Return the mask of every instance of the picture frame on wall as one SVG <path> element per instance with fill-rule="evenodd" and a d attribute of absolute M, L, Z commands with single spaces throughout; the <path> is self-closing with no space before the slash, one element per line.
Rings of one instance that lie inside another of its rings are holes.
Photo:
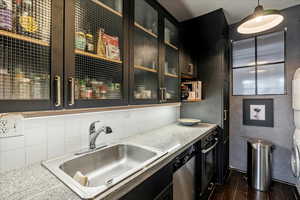
<path fill-rule="evenodd" d="M 243 99 L 243 124 L 245 125 L 252 126 L 273 127 L 274 127 L 274 100 L 272 99 Z"/>

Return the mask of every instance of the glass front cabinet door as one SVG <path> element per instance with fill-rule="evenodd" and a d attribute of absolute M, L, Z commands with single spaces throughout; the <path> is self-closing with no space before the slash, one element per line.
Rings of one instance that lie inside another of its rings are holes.
<path fill-rule="evenodd" d="M 126 90 L 124 82 L 126 70 L 124 68 L 124 40 L 123 0 L 72 0 L 66 4 L 67 21 L 66 26 L 67 33 L 66 38 L 69 37 L 67 42 L 66 55 L 69 55 L 66 59 L 65 67 L 68 68 L 65 78 L 66 91 L 68 91 L 65 95 L 66 100 L 65 106 L 71 108 L 95 107 L 121 105 L 125 103 L 126 95 Z"/>
<path fill-rule="evenodd" d="M 179 33 L 178 29 L 171 21 L 166 18 L 165 17 L 164 22 L 164 56 L 163 77 L 163 86 L 164 84 L 163 91 L 163 98 L 164 102 L 178 102 L 179 100 L 179 93 L 180 95 L 179 88 L 180 81 L 179 76 Z"/>
<path fill-rule="evenodd" d="M 159 44 L 158 21 L 158 12 L 154 6 L 149 4 L 146 0 L 134 0 L 134 11 L 132 37 L 132 43 L 133 47 L 132 56 L 133 63 L 132 67 L 131 80 L 131 103 L 134 104 L 157 103 L 159 96 L 158 90 L 159 84 L 159 62 L 158 58 L 159 52 Z"/>
<path fill-rule="evenodd" d="M 63 66 L 63 34 L 63 2 L 59 0 L 45 0 L 41 1 L 27 0 L 2 0 L 0 3 L 1 7 L 0 12 L 0 104 L 0 113 L 7 112 L 30 111 L 50 109 L 58 109 L 62 107 L 62 90 L 61 90 Z"/>

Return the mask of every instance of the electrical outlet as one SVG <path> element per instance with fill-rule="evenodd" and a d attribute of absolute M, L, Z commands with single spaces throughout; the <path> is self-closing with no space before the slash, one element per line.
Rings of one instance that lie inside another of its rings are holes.
<path fill-rule="evenodd" d="M 8 120 L 6 119 L 0 119 L 0 137 L 4 136 L 8 134 L 9 130 Z"/>
<path fill-rule="evenodd" d="M 17 131 L 17 125 L 20 124 L 21 120 L 20 116 L 12 115 L 11 116 L 7 115 L 9 116 L 0 117 L 0 138 L 13 137 L 22 135 L 21 133 Z"/>

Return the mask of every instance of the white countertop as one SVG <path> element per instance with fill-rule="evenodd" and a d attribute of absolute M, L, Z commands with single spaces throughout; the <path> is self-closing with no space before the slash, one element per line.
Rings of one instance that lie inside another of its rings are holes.
<path fill-rule="evenodd" d="M 148 178 L 172 160 L 191 145 L 200 140 L 204 136 L 217 126 L 213 124 L 205 124 L 204 123 L 191 127 L 182 126 L 178 124 L 173 124 L 150 131 L 133 136 L 121 141 L 115 141 L 115 143 L 122 142 L 146 146 L 158 149 L 163 152 L 169 152 L 167 154 L 147 167 L 122 181 L 100 195 L 96 199 L 114 200 L 118 199 Z M 33 200 L 41 200 L 45 199 L 58 200 L 77 200 L 81 199 L 46 169 L 39 164 L 37 164 L 29 167 L 0 174 L 0 200 L 14 200 L 18 199 Z"/>

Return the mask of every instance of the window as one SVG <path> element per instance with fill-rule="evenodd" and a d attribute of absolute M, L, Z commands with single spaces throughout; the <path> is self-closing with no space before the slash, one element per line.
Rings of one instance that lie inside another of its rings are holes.
<path fill-rule="evenodd" d="M 286 93 L 285 82 L 285 32 L 282 31 L 261 36 L 233 42 L 232 47 L 232 73 L 233 95 L 282 95 Z"/>

